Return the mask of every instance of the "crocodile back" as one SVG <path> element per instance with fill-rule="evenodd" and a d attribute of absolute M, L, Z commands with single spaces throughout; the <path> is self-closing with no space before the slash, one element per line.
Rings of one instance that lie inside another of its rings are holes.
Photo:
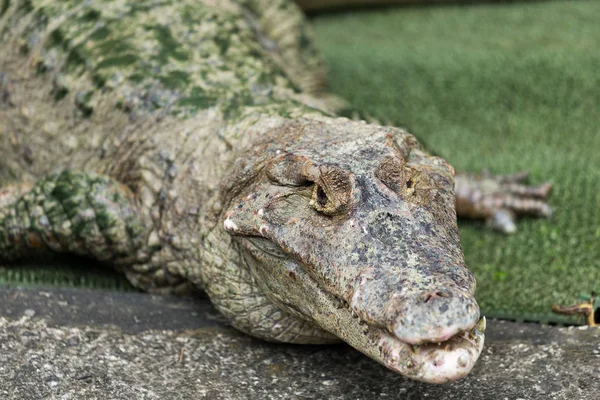
<path fill-rule="evenodd" d="M 180 139 L 172 133 L 177 120 L 217 118 L 226 121 L 235 120 L 241 109 L 284 101 L 298 91 L 269 51 L 265 50 L 258 23 L 250 12 L 234 1 L 187 0 L 147 1 L 108 0 L 70 1 L 8 0 L 0 10 L 0 130 L 6 133 L 0 140 L 0 150 L 9 155 L 4 163 L 1 181 L 36 177 L 64 167 L 103 169 L 101 165 L 116 163 L 109 155 L 114 149 L 114 143 L 135 132 L 143 136 L 167 131 L 166 137 L 156 139 L 164 146 Z"/>

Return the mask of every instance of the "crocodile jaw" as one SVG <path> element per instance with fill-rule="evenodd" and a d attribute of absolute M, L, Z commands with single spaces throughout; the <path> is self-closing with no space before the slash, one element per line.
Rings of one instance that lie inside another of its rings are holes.
<path fill-rule="evenodd" d="M 246 250 L 248 264 L 257 276 L 257 280 L 267 297 L 285 311 L 299 316 L 340 338 L 358 350 L 394 371 L 413 379 L 436 384 L 458 380 L 466 376 L 474 366 L 484 346 L 485 316 L 477 323 L 477 316 L 462 325 L 455 324 L 444 329 L 433 329 L 425 336 L 400 338 L 389 330 L 363 320 L 352 310 L 350 305 L 332 293 L 326 290 L 307 272 L 307 268 L 294 260 L 287 259 L 283 252 L 277 253 L 277 246 L 264 239 L 242 236 L 237 238 Z M 279 273 L 282 269 L 294 274 L 294 283 L 284 278 L 287 274 Z M 280 264 L 269 272 L 268 265 Z M 314 343 L 321 343 L 320 338 L 315 338 Z M 293 299 L 302 299 L 301 303 Z M 269 281 L 273 286 L 266 285 Z"/>
<path fill-rule="evenodd" d="M 419 345 L 413 345 L 403 342 L 394 336 L 384 331 L 378 332 L 380 337 L 378 342 L 381 353 L 381 362 L 388 368 L 417 380 L 437 384 L 459 380 L 466 376 L 472 369 L 479 357 L 483 348 L 484 342 L 485 316 L 477 325 L 468 331 L 464 331 L 453 336 L 446 340 L 435 343 L 430 342 Z"/>

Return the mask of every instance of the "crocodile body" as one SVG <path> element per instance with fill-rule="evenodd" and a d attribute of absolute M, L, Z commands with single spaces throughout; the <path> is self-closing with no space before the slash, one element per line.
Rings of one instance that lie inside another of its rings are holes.
<path fill-rule="evenodd" d="M 484 345 L 478 307 L 473 297 L 476 281 L 465 267 L 456 224 L 454 171 L 446 161 L 426 154 L 414 137 L 403 130 L 335 117 L 341 102 L 324 92 L 324 67 L 301 11 L 290 1 L 228 0 L 100 1 L 6 0 L 0 8 L 0 147 L 4 153 L 0 177 L 5 186 L 0 193 L 0 255 L 13 261 L 36 251 L 70 252 L 94 257 L 124 272 L 135 286 L 152 292 L 207 293 L 214 305 L 237 329 L 266 340 L 297 343 L 330 343 L 341 339 L 395 371 L 419 380 L 442 382 L 460 378 L 470 371 Z M 512 230 L 512 212 L 550 213 L 542 199 L 549 187 L 528 188 L 511 179 L 482 178 L 457 186 L 459 213 L 489 219 Z"/>

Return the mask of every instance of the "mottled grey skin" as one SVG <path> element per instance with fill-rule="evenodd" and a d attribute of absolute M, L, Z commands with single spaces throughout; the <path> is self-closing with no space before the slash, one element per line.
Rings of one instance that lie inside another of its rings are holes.
<path fill-rule="evenodd" d="M 6 185 L 0 192 L 0 255 L 12 261 L 35 251 L 72 252 L 95 257 L 124 272 L 133 284 L 147 291 L 186 293 L 205 291 L 215 306 L 236 328 L 265 340 L 298 343 L 330 343 L 341 339 L 390 368 L 415 379 L 437 383 L 457 379 L 469 372 L 482 349 L 484 322 L 479 323 L 479 309 L 473 297 L 476 281 L 465 267 L 456 224 L 454 171 L 446 161 L 423 152 L 414 137 L 402 130 L 334 117 L 342 102 L 323 92 L 324 66 L 313 45 L 310 31 L 299 9 L 288 1 L 179 0 L 151 1 L 77 1 L 5 0 L 0 7 L 0 148 L 4 154 L 0 177 Z M 499 179 L 485 177 L 482 184 L 457 187 L 466 214 L 490 219 L 523 211 L 541 214 L 548 206 L 539 199 L 534 207 L 521 207 L 531 196 L 524 186 L 516 198 Z"/>

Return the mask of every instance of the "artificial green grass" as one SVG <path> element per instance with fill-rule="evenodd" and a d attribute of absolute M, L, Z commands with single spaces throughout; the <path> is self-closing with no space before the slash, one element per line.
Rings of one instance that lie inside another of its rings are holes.
<path fill-rule="evenodd" d="M 127 281 L 123 275 L 119 274 L 114 270 L 88 258 L 64 255 L 45 255 L 41 257 L 36 257 L 10 265 L 0 265 L 0 285 L 39 286 L 76 287 L 94 289 L 102 289 L 124 291 L 133 291 L 137 290 Z"/>
<path fill-rule="evenodd" d="M 319 15 L 313 20 L 319 44 L 330 65 L 329 81 L 331 90 L 350 101 L 354 108 L 366 111 L 377 118 L 406 128 L 424 142 L 430 150 L 450 161 L 457 170 L 479 171 L 488 167 L 493 174 L 529 170 L 534 184 L 549 180 L 555 185 L 550 201 L 555 213 L 553 220 L 521 219 L 518 234 L 507 236 L 487 230 L 482 223 L 460 223 L 461 236 L 468 267 L 476 274 L 478 285 L 477 297 L 484 314 L 539 321 L 561 320 L 550 312 L 551 303 L 575 303 L 581 292 L 600 291 L 600 50 L 600 2 L 594 1 L 550 2 L 391 8 Z"/>
<path fill-rule="evenodd" d="M 489 231 L 480 223 L 460 223 L 466 261 L 478 278 L 478 301 L 486 315 L 541 321 L 561 320 L 549 312 L 552 303 L 574 303 L 582 292 L 600 289 L 600 53 L 598 49 L 600 41 L 600 2 L 591 1 L 490 4 L 462 6 L 403 7 L 324 14 L 313 19 L 319 44 L 330 65 L 330 86 L 332 91 L 349 100 L 353 107 L 408 129 L 426 143 L 429 149 L 449 160 L 457 169 L 475 171 L 488 168 L 496 174 L 528 170 L 534 183 L 552 180 L 555 189 L 550 201 L 555 210 L 553 221 L 529 219 L 521 220 L 517 235 L 507 236 Z M 66 285 L 128 289 L 123 280 L 111 274 L 107 277 L 95 269 L 94 275 L 85 277 L 87 269 L 30 266 L 17 269 L 0 269 L 0 282 Z"/>

